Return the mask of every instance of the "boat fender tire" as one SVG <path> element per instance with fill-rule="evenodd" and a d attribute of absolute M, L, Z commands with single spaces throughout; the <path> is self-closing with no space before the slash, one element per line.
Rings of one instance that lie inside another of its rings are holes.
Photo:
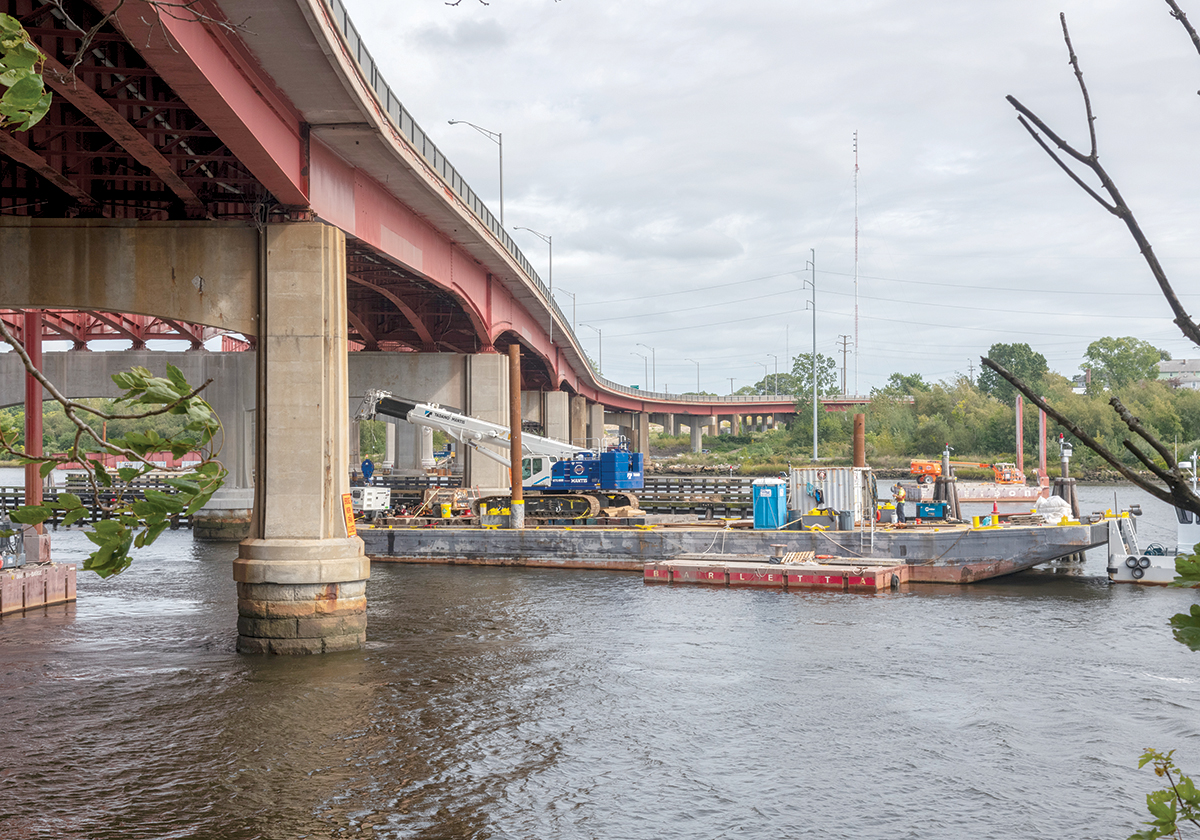
<path fill-rule="evenodd" d="M 1139 580 L 1145 576 L 1145 572 L 1142 568 L 1139 567 L 1131 569 L 1131 573 L 1135 580 Z"/>
<path fill-rule="evenodd" d="M 1125 565 L 1129 568 L 1133 569 L 1138 567 L 1139 563 L 1138 557 L 1130 556 L 1125 559 Z"/>
<path fill-rule="evenodd" d="M 900 583 L 898 575 L 892 573 L 890 581 L 890 586 L 891 590 L 895 591 L 899 589 Z"/>
<path fill-rule="evenodd" d="M 1151 563 L 1150 558 L 1143 556 L 1138 561 L 1138 565 L 1141 569 L 1145 569 L 1150 567 Z"/>

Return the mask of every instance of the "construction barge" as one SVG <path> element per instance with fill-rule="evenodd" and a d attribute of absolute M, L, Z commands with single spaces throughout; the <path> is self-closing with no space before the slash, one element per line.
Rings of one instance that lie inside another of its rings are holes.
<path fill-rule="evenodd" d="M 907 567 L 909 582 L 970 583 L 1013 573 L 1107 544 L 1109 533 L 1105 522 L 1083 524 L 1076 520 L 1066 524 L 985 525 L 944 523 L 898 524 L 849 530 L 752 530 L 723 527 L 684 527 L 672 525 L 618 526 L 542 526 L 518 530 L 465 525 L 428 527 L 366 526 L 357 529 L 369 556 L 376 561 L 643 571 L 646 564 L 714 554 L 728 562 L 764 563 L 782 554 L 801 552 L 848 561 L 889 559 Z"/>

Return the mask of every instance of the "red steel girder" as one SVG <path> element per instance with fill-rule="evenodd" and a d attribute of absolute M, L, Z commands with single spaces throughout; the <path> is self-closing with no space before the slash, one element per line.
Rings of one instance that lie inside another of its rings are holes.
<path fill-rule="evenodd" d="M 67 68 L 51 56 L 46 57 L 43 77 L 53 89 L 69 101 L 94 123 L 101 127 L 139 163 L 159 178 L 182 202 L 187 209 L 189 217 L 207 217 L 207 209 L 195 193 L 176 173 L 171 164 L 164 158 L 150 141 L 116 111 L 114 107 L 88 86 L 70 78 Z"/>

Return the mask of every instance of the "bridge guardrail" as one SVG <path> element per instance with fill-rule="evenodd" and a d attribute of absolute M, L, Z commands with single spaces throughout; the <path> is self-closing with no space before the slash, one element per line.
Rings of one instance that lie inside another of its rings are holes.
<path fill-rule="evenodd" d="M 540 291 L 576 347 L 583 346 L 567 318 L 532 265 L 494 215 L 417 123 L 383 77 L 341 0 L 322 0 L 329 10 L 361 72 L 393 124 L 443 179 L 476 217 L 487 227 Z M 639 397 L 651 396 L 645 392 L 608 380 L 593 369 L 594 376 L 609 390 Z M 694 402 L 716 402 L 762 401 L 763 395 L 754 395 L 741 400 L 739 394 L 726 397 L 695 397 Z M 690 401 L 686 395 L 653 394 L 653 398 L 668 399 L 673 402 Z"/>

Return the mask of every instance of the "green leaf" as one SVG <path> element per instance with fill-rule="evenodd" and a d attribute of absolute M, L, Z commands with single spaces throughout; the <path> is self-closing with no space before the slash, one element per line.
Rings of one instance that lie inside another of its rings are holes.
<path fill-rule="evenodd" d="M 17 19 L 4 13 L 0 13 L 0 33 L 10 34 L 23 33 L 23 27 Z"/>
<path fill-rule="evenodd" d="M 132 481 L 150 470 L 150 466 L 145 468 L 125 467 L 118 469 L 118 475 L 121 481 L 126 482 Z"/>
<path fill-rule="evenodd" d="M 199 493 L 201 489 L 200 485 L 192 481 L 189 481 L 183 478 L 165 478 L 164 483 L 172 487 L 174 487 L 184 492 L 191 494 Z"/>
<path fill-rule="evenodd" d="M 59 502 L 62 506 L 64 510 L 82 509 L 83 508 L 81 499 L 77 495 L 67 492 L 59 494 Z"/>
<path fill-rule="evenodd" d="M 1200 651 L 1200 604 L 1192 604 L 1189 613 L 1182 613 L 1172 616 L 1169 622 L 1176 640 L 1185 645 L 1194 651 Z"/>
<path fill-rule="evenodd" d="M 165 521 L 149 526 L 145 533 L 144 545 L 149 545 L 153 543 L 169 525 L 169 521 Z"/>
<path fill-rule="evenodd" d="M 83 508 L 75 508 L 64 515 L 60 523 L 63 528 L 71 525 L 83 517 L 87 515 L 87 510 Z"/>
<path fill-rule="evenodd" d="M 166 494 L 155 490 L 147 489 L 145 492 L 145 500 L 159 504 L 166 512 L 175 513 L 182 512 L 185 508 L 186 504 L 175 496 Z"/>
<path fill-rule="evenodd" d="M 125 530 L 124 526 L 118 521 L 114 519 L 102 519 L 93 524 L 93 528 L 99 535 L 105 538 L 113 537 L 121 533 Z"/>
<path fill-rule="evenodd" d="M 41 524 L 52 517 L 53 511 L 47 506 L 37 505 L 39 506 L 22 506 L 10 512 L 9 516 L 12 521 L 19 524 L 32 525 Z"/>
<path fill-rule="evenodd" d="M 55 469 L 56 465 L 55 461 L 47 461 L 42 463 L 39 469 L 40 477 L 44 479 Z"/>
<path fill-rule="evenodd" d="M 4 104 L 25 111 L 34 108 L 42 97 L 44 90 L 41 77 L 37 75 L 27 75 L 10 87 L 0 99 Z"/>
<path fill-rule="evenodd" d="M 184 376 L 180 369 L 169 363 L 167 365 L 167 377 L 175 387 L 179 393 L 185 394 L 191 391 L 191 387 L 187 380 Z"/>
<path fill-rule="evenodd" d="M 146 499 L 135 502 L 132 506 L 133 513 L 138 517 L 143 519 L 157 515 L 164 515 L 167 511 L 165 506 L 158 502 Z"/>

